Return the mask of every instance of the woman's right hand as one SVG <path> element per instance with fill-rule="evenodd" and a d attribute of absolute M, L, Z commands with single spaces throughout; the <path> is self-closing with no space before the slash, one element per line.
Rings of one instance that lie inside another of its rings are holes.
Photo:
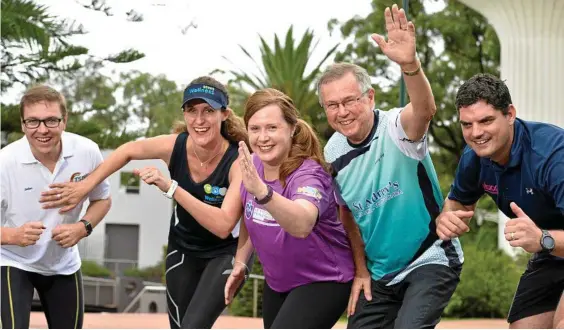
<path fill-rule="evenodd" d="M 242 284 L 246 277 L 246 266 L 238 262 L 237 261 L 234 265 L 233 269 L 227 280 L 224 292 L 225 304 L 228 305 L 233 301 L 235 293 Z"/>
<path fill-rule="evenodd" d="M 76 182 L 56 183 L 49 185 L 50 189 L 41 193 L 40 203 L 42 203 L 42 208 L 47 209 L 61 207 L 59 213 L 68 212 L 77 206 L 87 195 L 90 191 L 86 182 L 82 181 L 80 182 Z"/>

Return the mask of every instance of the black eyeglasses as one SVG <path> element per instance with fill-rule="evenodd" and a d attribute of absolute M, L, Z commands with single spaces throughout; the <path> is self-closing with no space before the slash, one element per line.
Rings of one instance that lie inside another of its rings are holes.
<path fill-rule="evenodd" d="M 27 119 L 23 120 L 23 122 L 26 128 L 33 129 L 38 128 L 42 122 L 47 128 L 57 128 L 62 120 L 62 118 L 50 117 L 52 118 L 42 119 L 43 120 L 37 119 Z"/>

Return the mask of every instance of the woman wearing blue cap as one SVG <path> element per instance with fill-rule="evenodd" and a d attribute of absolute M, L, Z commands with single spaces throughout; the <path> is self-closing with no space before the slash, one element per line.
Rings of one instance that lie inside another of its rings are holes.
<path fill-rule="evenodd" d="M 82 182 L 52 185 L 51 190 L 44 192 L 41 200 L 47 208 L 61 207 L 62 213 L 72 209 L 98 184 L 132 160 L 151 159 L 161 159 L 167 163 L 172 181 L 162 175 L 158 169 L 150 167 L 134 171 L 147 183 L 155 185 L 165 192 L 165 196 L 176 200 L 176 208 L 171 218 L 165 271 L 170 326 L 174 328 L 211 328 L 225 307 L 223 289 L 233 266 L 239 231 L 239 221 L 223 221 L 209 216 L 209 211 L 222 206 L 224 200 L 238 200 L 225 197 L 239 192 L 239 185 L 230 185 L 230 182 L 239 182 L 241 173 L 238 161 L 238 141 L 247 141 L 247 135 L 243 121 L 228 108 L 229 98 L 225 86 L 210 77 L 200 77 L 191 82 L 185 90 L 182 104 L 184 122 L 173 129 L 175 133 L 126 143 L 118 148 L 93 172 Z M 224 205 L 223 209 L 229 208 L 238 209 L 242 206 L 238 205 Z M 206 204 L 205 208 L 193 206 L 198 203 Z"/>

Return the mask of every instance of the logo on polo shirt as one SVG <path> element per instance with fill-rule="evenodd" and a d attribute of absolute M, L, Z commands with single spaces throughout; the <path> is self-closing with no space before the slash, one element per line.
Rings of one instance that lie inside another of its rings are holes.
<path fill-rule="evenodd" d="M 88 174 L 81 175 L 81 173 L 80 172 L 76 172 L 71 175 L 70 181 L 73 182 L 79 182 L 85 179 L 88 175 Z"/>
<path fill-rule="evenodd" d="M 526 193 L 532 195 L 534 195 L 533 189 L 531 188 L 525 188 Z"/>
<path fill-rule="evenodd" d="M 485 192 L 492 194 L 498 195 L 498 189 L 497 185 L 491 185 L 484 183 L 482 185 Z"/>

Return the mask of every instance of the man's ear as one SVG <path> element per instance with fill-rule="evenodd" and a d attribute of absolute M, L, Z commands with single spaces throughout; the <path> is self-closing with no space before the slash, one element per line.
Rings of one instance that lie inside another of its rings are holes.
<path fill-rule="evenodd" d="M 510 125 L 513 125 L 516 119 L 516 109 L 514 105 L 512 104 L 510 104 L 508 108 L 507 117 L 509 121 Z"/>

